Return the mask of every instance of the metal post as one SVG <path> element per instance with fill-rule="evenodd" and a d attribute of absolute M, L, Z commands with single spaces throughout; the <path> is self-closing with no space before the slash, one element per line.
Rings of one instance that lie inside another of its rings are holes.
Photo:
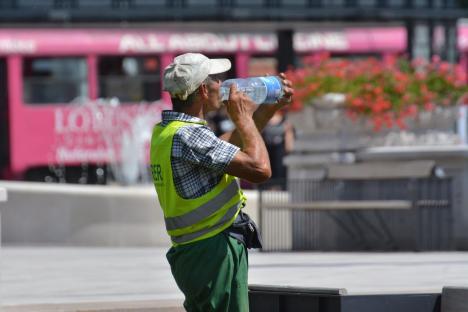
<path fill-rule="evenodd" d="M 458 61 L 457 36 L 458 38 L 457 27 L 457 22 L 455 21 L 450 21 L 445 24 L 445 48 L 447 55 L 447 61 L 451 63 L 457 63 Z"/>
<path fill-rule="evenodd" d="M 287 70 L 291 66 L 295 66 L 295 54 L 293 44 L 293 36 L 294 32 L 290 29 L 277 30 L 278 45 L 277 54 L 277 68 L 278 72 L 283 72 Z"/>
<path fill-rule="evenodd" d="M 409 59 L 413 59 L 413 53 L 414 37 L 415 33 L 414 28 L 415 26 L 413 21 L 412 20 L 408 20 L 405 22 L 407 34 L 407 42 L 406 46 L 407 50 L 407 54 Z"/>
<path fill-rule="evenodd" d="M 434 55 L 434 23 L 432 20 L 428 20 L 427 22 L 428 32 L 428 39 L 427 46 L 429 53 L 429 60 L 430 58 L 431 60 Z"/>
<path fill-rule="evenodd" d="M 457 121 L 457 132 L 461 140 L 464 144 L 468 144 L 468 129 L 467 125 L 468 121 L 468 110 L 466 106 L 461 106 L 459 109 L 459 117 Z"/>
<path fill-rule="evenodd" d="M 1 268 L 2 270 L 2 264 L 1 249 L 2 237 L 1 232 L 2 234 L 1 222 L 2 224 L 1 215 L 1 211 L 3 206 L 3 202 L 6 202 L 7 200 L 7 190 L 4 188 L 0 187 L 0 279 L 2 274 Z M 1 292 L 2 290 L 0 287 L 0 306 L 2 306 L 1 298 L 3 297 Z"/>

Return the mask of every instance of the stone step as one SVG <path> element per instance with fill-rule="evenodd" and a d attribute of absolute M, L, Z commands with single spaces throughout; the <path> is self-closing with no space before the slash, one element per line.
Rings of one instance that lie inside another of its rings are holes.
<path fill-rule="evenodd" d="M 157 300 L 153 301 L 134 301 L 112 302 L 97 302 L 75 303 L 49 304 L 14 305 L 11 306 L 5 305 L 0 308 L 1 312 L 48 312 L 52 311 L 69 312 L 150 312 L 181 312 L 185 311 L 180 300 Z"/>

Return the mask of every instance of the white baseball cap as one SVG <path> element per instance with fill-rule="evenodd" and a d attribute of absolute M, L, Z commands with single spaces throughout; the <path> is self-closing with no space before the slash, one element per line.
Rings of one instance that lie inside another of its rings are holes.
<path fill-rule="evenodd" d="M 178 98 L 182 100 L 186 100 L 188 96 L 196 90 L 208 76 L 208 75 L 222 73 L 228 71 L 231 67 L 231 63 L 229 59 L 210 59 L 204 55 L 199 53 L 186 53 L 176 57 L 172 63 L 165 68 L 163 80 L 163 90 L 168 91 L 171 95 L 171 97 Z"/>

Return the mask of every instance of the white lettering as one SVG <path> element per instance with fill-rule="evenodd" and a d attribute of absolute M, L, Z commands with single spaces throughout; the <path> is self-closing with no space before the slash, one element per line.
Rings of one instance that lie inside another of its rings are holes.
<path fill-rule="evenodd" d="M 113 129 L 113 121 L 115 118 L 115 110 L 113 109 L 98 108 L 94 107 L 90 107 L 90 110 L 92 114 L 92 130 L 95 132 L 104 131 L 108 131 L 108 129 Z"/>
<path fill-rule="evenodd" d="M 255 36 L 236 34 L 225 35 L 208 33 L 192 33 L 190 34 L 174 34 L 169 37 L 168 45 L 168 49 L 172 51 L 187 51 L 194 50 L 210 52 L 216 52 L 220 51 L 225 52 L 235 52 L 240 50 L 243 51 L 253 48 L 250 45 L 252 39 L 255 40 Z M 268 38 L 264 39 L 264 36 L 260 36 L 259 39 L 264 41 L 259 43 L 260 51 L 267 51 L 272 50 L 272 41 Z M 258 47 L 254 43 L 254 47 Z"/>
<path fill-rule="evenodd" d="M 219 45 L 219 50 L 225 50 L 223 51 L 233 52 L 239 50 L 241 46 L 240 43 L 241 43 L 240 39 L 238 35 L 229 35 L 227 36 L 222 36 L 218 37 L 220 46 Z"/>
<path fill-rule="evenodd" d="M 110 160 L 113 156 L 111 149 L 93 149 L 73 148 L 67 149 L 69 148 L 59 147 L 56 151 L 56 160 L 59 162 L 66 162 L 73 161 L 84 162 Z"/>
<path fill-rule="evenodd" d="M 248 51 L 250 48 L 250 41 L 248 36 L 246 35 L 239 35 L 238 40 L 239 38 L 239 50 L 246 51 Z"/>
<path fill-rule="evenodd" d="M 194 41 L 197 42 L 194 38 L 193 36 L 177 35 L 173 35 L 169 38 L 168 47 L 170 51 L 179 50 L 183 50 L 187 49 L 194 48 Z"/>
<path fill-rule="evenodd" d="M 143 150 L 143 145 L 148 145 L 151 138 L 151 129 L 160 119 L 162 109 L 168 109 L 170 105 L 161 101 L 125 107 L 114 106 L 104 101 L 100 101 L 79 105 L 72 105 L 63 109 L 54 110 L 55 134 L 54 152 L 57 162 L 79 162 L 102 161 L 106 162 L 117 161 L 123 157 L 122 152 L 125 142 L 125 135 L 129 136 L 133 143 L 141 145 Z M 134 150 L 136 153 L 140 152 L 144 155 L 148 155 L 148 152 Z"/>
<path fill-rule="evenodd" d="M 74 132 L 85 132 L 89 130 L 90 126 L 90 117 L 88 112 L 82 109 L 76 109 L 78 110 L 73 110 L 68 116 L 68 125 L 71 131 Z"/>
<path fill-rule="evenodd" d="M 36 42 L 32 40 L 7 39 L 0 39 L 0 52 L 11 53 L 34 53 L 37 49 Z"/>
<path fill-rule="evenodd" d="M 120 41 L 119 47 L 119 51 L 122 52 L 134 51 L 137 50 L 136 47 L 136 41 L 135 36 L 131 35 L 123 35 Z"/>
<path fill-rule="evenodd" d="M 462 48 L 463 49 L 468 47 L 468 37 L 462 36 L 459 38 L 459 42 L 460 48 Z"/>
<path fill-rule="evenodd" d="M 271 34 L 226 34 L 204 33 L 178 33 L 168 35 L 167 39 L 167 43 L 160 37 L 154 34 L 150 34 L 146 36 L 133 35 L 131 34 L 123 35 L 119 44 L 119 51 L 124 52 L 150 52 L 177 51 L 191 51 L 214 52 L 225 52 L 248 51 L 252 49 L 255 51 L 270 52 L 277 48 L 277 39 L 275 35 Z"/>
<path fill-rule="evenodd" d="M 193 50 L 211 52 L 223 51 L 224 52 L 247 51 L 251 49 L 264 52 L 270 52 L 276 49 L 278 44 L 276 35 L 270 34 L 228 34 L 230 35 L 207 33 L 184 33 L 168 35 L 167 45 L 163 39 L 154 34 L 143 36 L 127 34 L 122 36 L 119 46 L 119 51 L 124 52 L 162 52 L 166 50 L 173 51 L 191 51 Z M 299 52 L 322 50 L 345 50 L 349 47 L 345 34 L 340 32 L 325 32 L 323 33 L 296 33 L 294 36 L 294 48 Z M 2 48 L 0 40 L 0 50 Z"/>
<path fill-rule="evenodd" d="M 151 34 L 146 37 L 138 36 L 140 35 L 136 35 L 126 34 L 128 35 L 123 35 L 120 41 L 119 46 L 119 51 L 124 53 L 127 52 L 162 52 L 165 50 L 165 46 L 156 35 L 151 35 Z"/>
<path fill-rule="evenodd" d="M 344 50 L 348 49 L 348 43 L 346 37 L 343 33 L 335 32 L 330 32 L 328 33 L 296 33 L 294 36 L 294 47 L 296 51 L 300 52 L 320 50 Z"/>
<path fill-rule="evenodd" d="M 254 35 L 253 38 L 254 49 L 267 52 L 268 51 L 272 51 L 276 49 L 278 45 L 278 42 L 276 36 L 270 35 Z"/>
<path fill-rule="evenodd" d="M 164 50 L 164 43 L 159 40 L 155 35 L 149 35 L 148 38 L 148 43 L 149 51 L 156 52 L 163 52 Z"/>

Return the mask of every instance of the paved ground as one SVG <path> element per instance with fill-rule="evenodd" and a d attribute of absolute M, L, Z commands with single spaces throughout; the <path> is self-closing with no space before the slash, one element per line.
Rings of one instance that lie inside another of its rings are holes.
<path fill-rule="evenodd" d="M 5 306 L 36 304 L 80 303 L 85 305 L 91 302 L 142 302 L 160 302 L 175 306 L 180 305 L 182 296 L 172 279 L 165 257 L 165 250 L 154 248 L 124 248 L 120 249 L 98 248 L 21 248 L 3 247 L 1 251 L 0 276 L 1 286 L 1 303 Z M 250 284 L 261 284 L 309 287 L 346 288 L 349 293 L 367 293 L 440 292 L 443 286 L 456 285 L 468 285 L 468 252 L 448 253 L 268 253 L 250 252 Z"/>

